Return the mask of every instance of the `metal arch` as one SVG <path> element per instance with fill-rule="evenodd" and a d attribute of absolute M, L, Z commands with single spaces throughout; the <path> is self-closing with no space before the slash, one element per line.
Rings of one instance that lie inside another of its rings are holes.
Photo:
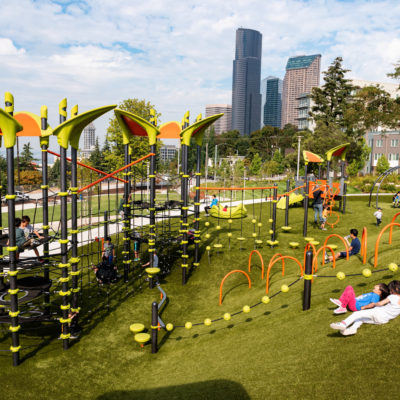
<path fill-rule="evenodd" d="M 395 171 L 395 170 L 400 169 L 400 166 L 394 166 L 396 167 L 392 167 L 380 175 L 379 176 L 374 183 L 370 191 L 369 204 L 368 206 L 371 207 L 371 203 L 373 191 L 375 187 L 379 180 L 379 185 L 376 196 L 376 207 L 377 209 L 379 205 L 378 201 L 380 200 L 378 198 L 380 185 L 387 176 L 388 175 Z"/>

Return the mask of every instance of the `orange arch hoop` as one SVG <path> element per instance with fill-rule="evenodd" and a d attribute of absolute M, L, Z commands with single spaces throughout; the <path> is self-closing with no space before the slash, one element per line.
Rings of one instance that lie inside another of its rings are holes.
<path fill-rule="evenodd" d="M 269 274 L 272 267 L 275 263 L 281 260 L 288 259 L 290 259 L 296 262 L 300 268 L 301 276 L 303 276 L 303 269 L 301 264 L 298 259 L 295 258 L 290 256 L 283 256 L 275 259 L 274 261 L 270 262 L 270 264 L 267 271 L 266 284 L 266 294 L 268 294 L 269 288 Z M 282 275 L 284 275 L 284 263 L 282 266 Z"/>
<path fill-rule="evenodd" d="M 332 266 L 334 270 L 336 266 L 336 263 L 334 251 L 332 248 L 326 245 L 325 245 L 320 248 L 319 248 L 314 257 L 313 261 L 312 270 L 313 272 L 311 273 L 317 272 L 318 268 L 318 256 L 322 250 L 328 249 L 331 253 L 333 257 L 333 262 Z M 323 257 L 322 263 L 324 266 L 325 262 L 325 257 Z"/>
<path fill-rule="evenodd" d="M 368 228 L 364 227 L 362 232 L 361 245 L 360 255 L 362 256 L 362 260 L 363 264 L 366 264 L 367 256 L 367 229 Z"/>
<path fill-rule="evenodd" d="M 249 256 L 248 263 L 248 272 L 251 272 L 251 262 L 253 253 L 256 253 L 259 257 L 261 261 L 262 273 L 262 274 L 261 278 L 264 279 L 264 262 L 262 257 L 259 251 L 257 250 L 252 250 Z"/>
<path fill-rule="evenodd" d="M 391 244 L 392 240 L 392 236 L 393 226 L 390 227 L 389 238 L 389 244 Z M 396 219 L 400 214 L 400 212 L 396 213 L 392 219 L 391 223 L 394 223 Z"/>
<path fill-rule="evenodd" d="M 340 239 L 343 243 L 345 247 L 346 251 L 346 260 L 349 260 L 349 250 L 347 242 L 344 239 L 344 238 L 337 234 L 330 234 L 325 240 L 324 242 L 324 246 L 326 246 L 328 241 L 331 237 L 336 237 Z"/>
<path fill-rule="evenodd" d="M 285 262 L 283 258 L 282 259 L 283 255 L 280 253 L 275 253 L 271 258 L 268 267 L 269 269 L 275 259 L 280 258 L 282 262 L 282 276 L 284 276 L 285 266 Z"/>
<path fill-rule="evenodd" d="M 331 222 L 326 221 L 329 226 L 333 229 L 334 226 L 338 223 L 340 219 L 340 215 L 335 211 L 332 211 L 332 208 L 330 211 L 330 215 L 335 214 L 336 214 L 336 218 L 337 217 L 335 222 L 333 223 L 329 223 Z"/>
<path fill-rule="evenodd" d="M 241 273 L 245 275 L 247 277 L 249 286 L 248 287 L 250 290 L 251 286 L 251 280 L 248 274 L 245 272 L 241 270 L 232 270 L 234 271 L 230 271 L 222 280 L 220 285 L 219 296 L 219 305 L 222 305 L 222 291 L 223 285 L 227 277 L 235 273 Z"/>
<path fill-rule="evenodd" d="M 400 227 L 400 224 L 398 223 L 390 223 L 383 228 L 379 234 L 375 245 L 374 262 L 374 268 L 376 268 L 378 260 L 378 255 L 379 243 L 381 238 L 383 234 L 388 228 L 393 228 L 391 227 L 396 226 Z M 391 238 L 389 235 L 389 244 L 391 244 Z"/>

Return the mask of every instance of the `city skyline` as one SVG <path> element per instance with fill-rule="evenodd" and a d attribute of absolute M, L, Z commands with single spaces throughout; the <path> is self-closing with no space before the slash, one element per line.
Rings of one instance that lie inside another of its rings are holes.
<path fill-rule="evenodd" d="M 162 115 L 159 121 L 180 120 L 186 110 L 191 110 L 191 121 L 200 113 L 204 113 L 205 104 L 229 104 L 231 100 L 232 78 L 232 57 L 234 53 L 236 29 L 242 27 L 257 30 L 263 35 L 261 77 L 272 75 L 283 78 L 287 58 L 302 54 L 322 54 L 321 71 L 325 71 L 335 57 L 342 55 L 344 67 L 352 70 L 347 77 L 380 82 L 393 82 L 386 76 L 400 57 L 400 3 L 392 0 L 372 1 L 277 1 L 248 3 L 240 1 L 230 4 L 190 1 L 186 3 L 171 1 L 168 5 L 155 1 L 138 6 L 131 2 L 121 0 L 97 2 L 93 0 L 81 1 L 21 0 L 17 2 L 2 2 L 0 6 L 0 58 L 0 77 L 1 97 L 7 90 L 14 94 L 16 111 L 30 111 L 38 114 L 42 104 L 49 106 L 49 121 L 52 126 L 58 125 L 58 102 L 66 96 L 68 100 L 68 111 L 77 103 L 81 112 L 107 104 L 115 104 L 134 97 L 150 101 Z M 98 137 L 102 143 L 109 118 L 114 114 L 110 113 L 96 121 Z"/>

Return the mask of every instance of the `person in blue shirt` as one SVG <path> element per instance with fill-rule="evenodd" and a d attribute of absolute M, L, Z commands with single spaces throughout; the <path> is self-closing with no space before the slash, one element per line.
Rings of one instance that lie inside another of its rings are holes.
<path fill-rule="evenodd" d="M 389 291 L 388 287 L 384 282 L 379 284 L 375 285 L 372 292 L 366 293 L 356 297 L 354 290 L 352 286 L 347 286 L 343 292 L 339 299 L 330 298 L 330 301 L 334 304 L 338 306 L 338 308 L 334 310 L 334 314 L 341 314 L 347 312 L 347 307 L 352 311 L 359 311 L 364 309 L 364 307 L 372 303 L 376 303 L 384 299 L 389 295 Z"/>
<path fill-rule="evenodd" d="M 354 228 L 350 230 L 350 235 L 344 237 L 349 247 L 349 256 L 352 256 L 357 254 L 360 252 L 361 246 L 360 240 L 358 238 L 358 230 Z M 342 251 L 340 252 L 335 254 L 335 259 L 344 258 L 346 257 L 346 251 Z M 329 262 L 333 261 L 333 257 L 329 255 Z M 351 237 L 351 243 L 348 242 Z"/>
<path fill-rule="evenodd" d="M 218 200 L 215 194 L 213 196 L 212 202 L 211 200 L 210 206 L 207 206 L 204 208 L 207 216 L 209 215 L 208 211 L 215 205 L 216 207 L 218 204 Z"/>

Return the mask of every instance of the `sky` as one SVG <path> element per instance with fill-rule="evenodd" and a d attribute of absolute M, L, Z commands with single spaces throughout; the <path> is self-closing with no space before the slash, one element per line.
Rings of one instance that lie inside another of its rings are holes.
<path fill-rule="evenodd" d="M 40 114 L 40 105 L 48 105 L 51 127 L 58 125 L 58 104 L 65 96 L 68 100 L 68 110 L 78 103 L 80 112 L 110 104 L 118 104 L 128 98 L 147 99 L 161 114 L 160 122 L 180 121 L 185 111 L 190 110 L 192 122 L 199 113 L 205 113 L 205 105 L 218 103 L 231 104 L 232 74 L 236 29 L 240 27 L 258 30 L 262 33 L 262 78 L 273 75 L 283 79 L 287 60 L 291 56 L 306 54 L 322 54 L 321 71 L 325 71 L 336 56 L 343 57 L 345 67 L 351 70 L 347 77 L 382 82 L 392 81 L 385 75 L 394 70 L 394 64 L 400 60 L 400 0 L 234 0 L 226 1 L 196 0 L 146 0 L 0 0 L 0 87 L 1 97 L 7 91 L 13 93 L 15 100 L 15 111 L 29 111 Z M 97 133 L 102 143 L 112 112 L 95 122 Z M 51 147 L 57 148 L 53 139 Z"/>

